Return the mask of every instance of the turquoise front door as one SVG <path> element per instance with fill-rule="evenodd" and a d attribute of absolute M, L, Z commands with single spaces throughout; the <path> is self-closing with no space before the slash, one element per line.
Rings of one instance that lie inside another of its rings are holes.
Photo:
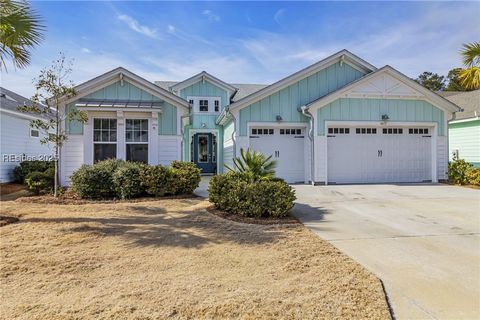
<path fill-rule="evenodd" d="M 216 173 L 217 165 L 216 152 L 217 148 L 216 143 L 216 137 L 211 133 L 196 133 L 193 138 L 193 161 L 202 171 L 202 173 Z"/>

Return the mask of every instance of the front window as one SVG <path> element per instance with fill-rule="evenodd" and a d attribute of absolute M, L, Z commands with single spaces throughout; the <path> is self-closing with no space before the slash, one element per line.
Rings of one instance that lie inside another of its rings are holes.
<path fill-rule="evenodd" d="M 94 129 L 93 133 L 94 149 L 94 162 L 96 162 L 112 158 L 116 158 L 116 152 L 117 130 L 117 119 L 94 119 Z"/>
<path fill-rule="evenodd" d="M 219 112 L 219 100 L 215 100 L 214 103 L 214 108 L 215 112 Z"/>
<path fill-rule="evenodd" d="M 139 162 L 148 163 L 148 119 L 126 119 L 126 129 L 125 133 L 126 147 L 126 160 Z"/>
<path fill-rule="evenodd" d="M 208 100 L 199 100 L 199 111 L 202 112 L 206 112 L 210 111 L 208 109 Z"/>

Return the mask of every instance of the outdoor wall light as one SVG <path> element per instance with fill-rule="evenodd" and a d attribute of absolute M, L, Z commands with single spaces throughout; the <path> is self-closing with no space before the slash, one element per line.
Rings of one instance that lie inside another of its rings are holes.
<path fill-rule="evenodd" d="M 204 128 L 206 128 L 206 124 L 205 123 L 201 123 L 201 127 Z"/>
<path fill-rule="evenodd" d="M 389 116 L 387 114 L 383 114 L 381 117 L 382 120 L 385 121 L 389 120 Z"/>
<path fill-rule="evenodd" d="M 282 115 L 277 115 L 276 117 L 276 121 L 280 122 L 281 121 L 284 119 L 280 116 Z"/>

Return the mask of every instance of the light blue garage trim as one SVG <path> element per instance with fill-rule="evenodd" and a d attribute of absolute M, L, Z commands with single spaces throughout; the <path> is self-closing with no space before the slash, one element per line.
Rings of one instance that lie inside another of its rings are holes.
<path fill-rule="evenodd" d="M 385 114 L 389 116 L 390 121 L 419 122 L 436 122 L 439 136 L 445 135 L 444 122 L 444 111 L 425 101 L 421 100 L 389 99 L 373 99 L 351 98 L 340 98 L 317 110 L 317 129 L 318 135 L 324 135 L 325 121 L 381 121 L 381 117 Z"/>
<path fill-rule="evenodd" d="M 271 95 L 264 98 L 259 101 L 240 110 L 240 135 L 244 136 L 247 135 L 247 122 L 275 122 L 277 115 L 281 116 L 284 122 L 308 122 L 307 118 L 298 112 L 298 108 L 335 90 L 363 76 L 364 74 L 346 63 L 336 63 L 311 75 Z"/>

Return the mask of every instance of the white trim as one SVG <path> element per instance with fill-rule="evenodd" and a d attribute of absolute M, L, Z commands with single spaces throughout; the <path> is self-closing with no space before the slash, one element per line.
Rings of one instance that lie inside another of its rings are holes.
<path fill-rule="evenodd" d="M 428 127 L 433 128 L 431 135 L 432 140 L 431 141 L 431 175 L 433 184 L 438 182 L 437 163 L 437 144 L 438 124 L 435 122 L 402 122 L 388 121 L 384 123 L 380 121 L 325 121 L 325 125 L 324 129 L 326 133 L 329 126 L 358 126 L 381 127 Z M 326 161 L 325 172 L 324 174 L 325 178 L 325 185 L 329 184 L 328 183 L 328 139 L 325 145 L 324 156 Z"/>
<path fill-rule="evenodd" d="M 192 112 L 195 114 L 202 115 L 218 115 L 221 113 L 222 109 L 222 104 L 221 97 L 209 96 L 208 97 L 202 96 L 187 96 L 187 101 L 193 100 Z M 207 112 L 199 110 L 199 101 L 202 100 L 207 100 L 208 102 L 208 111 Z M 219 111 L 210 111 L 211 109 L 214 110 L 215 106 L 215 101 L 219 101 Z"/>
<path fill-rule="evenodd" d="M 81 84 L 75 87 L 77 95 L 67 100 L 63 99 L 60 102 L 67 104 L 77 100 L 82 97 L 101 89 L 102 88 L 119 81 L 126 81 L 153 95 L 162 99 L 175 106 L 180 106 L 188 109 L 188 102 L 183 99 L 145 79 L 122 67 L 119 67 Z"/>
<path fill-rule="evenodd" d="M 225 90 L 230 94 L 227 96 L 231 97 L 238 89 L 235 87 L 213 76 L 205 71 L 203 71 L 189 78 L 170 87 L 170 91 L 177 92 L 200 81 L 207 81 L 216 86 Z"/>
<path fill-rule="evenodd" d="M 1 109 L 0 107 L 0 112 L 3 112 L 7 114 L 30 120 L 47 120 L 44 118 L 39 116 L 35 116 L 25 113 L 14 111 L 6 109 Z"/>
<path fill-rule="evenodd" d="M 190 162 L 192 161 L 191 157 L 192 149 L 191 151 L 192 140 L 193 136 L 198 133 L 211 133 L 216 136 L 217 145 L 216 166 L 216 173 L 219 174 L 220 172 L 219 158 L 220 156 L 219 139 L 219 130 L 217 129 L 191 129 L 189 130 L 188 143 L 188 147 L 189 151 L 186 155 L 186 162 Z"/>
<path fill-rule="evenodd" d="M 467 122 L 480 120 L 480 117 L 473 117 L 471 118 L 455 120 L 452 120 L 448 122 L 448 124 L 452 124 L 461 123 Z"/>
<path fill-rule="evenodd" d="M 456 112 L 461 110 L 458 106 L 422 86 L 391 67 L 387 65 L 349 84 L 344 87 L 329 94 L 319 99 L 313 101 L 307 104 L 310 109 L 315 110 L 324 106 L 340 98 L 352 98 L 356 97 L 365 98 L 390 99 L 406 98 L 413 99 L 419 99 L 429 101 L 437 107 L 449 113 Z M 382 74 L 387 74 L 419 93 L 421 93 L 417 96 L 413 96 L 409 95 L 405 96 L 397 95 L 356 95 L 358 94 L 352 95 L 348 93 L 356 87 L 368 82 L 373 78 L 381 75 Z"/>
<path fill-rule="evenodd" d="M 159 108 L 144 108 L 126 107 L 128 108 L 122 107 L 88 107 L 76 104 L 76 108 L 87 111 L 97 111 L 102 112 L 100 111 L 109 112 L 114 112 L 118 111 L 129 112 L 157 112 L 162 113 L 163 111 L 161 107 Z"/>
<path fill-rule="evenodd" d="M 258 101 L 267 96 L 271 95 L 280 90 L 327 67 L 340 61 L 349 65 L 365 73 L 369 73 L 376 70 L 377 68 L 346 50 L 342 50 L 334 54 L 291 75 L 278 81 L 277 82 L 243 98 L 229 105 L 231 110 L 245 107 Z"/>

